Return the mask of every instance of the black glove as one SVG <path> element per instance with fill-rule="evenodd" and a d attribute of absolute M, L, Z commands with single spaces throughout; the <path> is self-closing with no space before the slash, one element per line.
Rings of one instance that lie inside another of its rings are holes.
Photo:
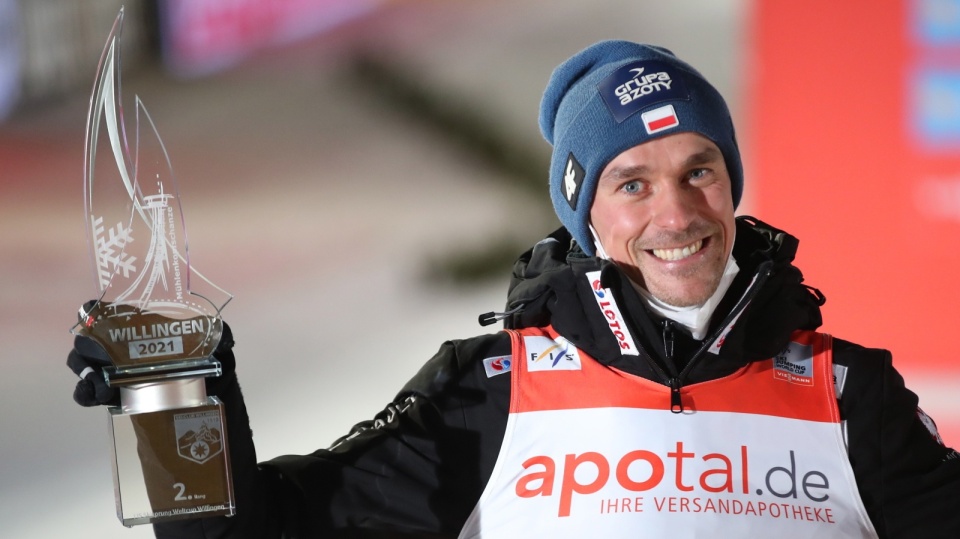
<path fill-rule="evenodd" d="M 68 355 L 67 364 L 72 371 L 81 378 L 75 387 L 73 399 L 82 406 L 89 407 L 103 405 L 119 405 L 119 392 L 117 388 L 108 386 L 103 374 L 103 368 L 112 365 L 107 353 L 97 342 L 88 337 L 77 335 L 74 341 L 74 347 Z M 232 350 L 234 343 L 232 331 L 224 321 L 221 339 L 212 356 L 221 363 L 222 376 L 218 377 L 207 377 L 206 382 L 208 395 L 216 395 L 223 391 L 223 387 L 232 381 L 236 364 Z"/>
<path fill-rule="evenodd" d="M 221 365 L 221 375 L 217 377 L 207 377 L 206 382 L 207 394 L 213 396 L 218 396 L 225 392 L 230 384 L 236 384 L 235 374 L 236 368 L 236 362 L 233 350 L 235 342 L 232 334 L 232 330 L 226 322 L 222 322 L 222 332 L 220 340 L 215 350 L 212 355 Z"/>
<path fill-rule="evenodd" d="M 103 373 L 103 368 L 112 364 L 106 352 L 97 342 L 90 338 L 77 335 L 74 341 L 74 348 L 70 352 L 67 359 L 67 364 L 70 369 L 81 378 L 74 389 L 73 399 L 82 406 L 88 407 L 102 405 L 119 405 L 119 393 L 117 389 L 107 385 Z"/>

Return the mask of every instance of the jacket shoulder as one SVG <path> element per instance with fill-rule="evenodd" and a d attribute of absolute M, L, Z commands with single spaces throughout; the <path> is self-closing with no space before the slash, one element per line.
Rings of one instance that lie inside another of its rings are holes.
<path fill-rule="evenodd" d="M 833 358 L 834 364 L 850 367 L 856 366 L 861 369 L 873 369 L 881 371 L 889 366 L 892 362 L 892 355 L 887 349 L 865 347 L 865 346 L 842 339 L 834 337 L 833 342 Z"/>
<path fill-rule="evenodd" d="M 485 385 L 484 380 L 488 378 L 484 365 L 484 359 L 511 355 L 510 337 L 505 331 L 495 333 L 482 335 L 471 338 L 444 342 L 439 349 L 403 387 L 400 394 L 415 394 L 427 397 L 437 397 L 450 390 L 452 386 L 470 386 Z"/>
<path fill-rule="evenodd" d="M 920 410 L 918 396 L 906 387 L 903 378 L 893 365 L 892 355 L 888 350 L 866 347 L 840 339 L 834 339 L 834 364 L 842 368 L 843 383 L 838 383 L 840 416 L 846 421 L 846 433 L 851 463 L 864 504 L 881 536 L 898 537 L 960 537 L 960 497 L 956 496 L 960 483 L 960 454 L 944 444 L 930 418 Z"/>

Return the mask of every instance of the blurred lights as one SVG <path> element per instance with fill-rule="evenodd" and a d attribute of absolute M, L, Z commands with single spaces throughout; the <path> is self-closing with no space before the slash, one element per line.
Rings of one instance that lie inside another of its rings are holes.
<path fill-rule="evenodd" d="M 16 0 L 0 0 L 0 121 L 7 117 L 12 111 L 19 98 L 21 82 L 20 67 L 21 50 L 19 26 L 19 16 Z"/>
<path fill-rule="evenodd" d="M 200 76 L 230 67 L 260 49 L 290 43 L 322 32 L 369 12 L 380 4 L 382 0 L 162 0 L 160 4 L 161 37 L 165 64 L 173 72 L 182 76 Z"/>

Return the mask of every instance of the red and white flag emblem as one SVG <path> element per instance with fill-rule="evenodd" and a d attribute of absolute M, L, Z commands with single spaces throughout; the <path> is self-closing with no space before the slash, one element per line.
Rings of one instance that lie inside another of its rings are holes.
<path fill-rule="evenodd" d="M 669 104 L 641 114 L 641 118 L 643 121 L 648 134 L 653 134 L 679 125 L 679 121 L 673 106 Z"/>

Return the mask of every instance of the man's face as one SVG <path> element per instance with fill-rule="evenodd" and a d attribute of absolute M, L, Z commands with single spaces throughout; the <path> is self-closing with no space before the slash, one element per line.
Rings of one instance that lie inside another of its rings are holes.
<path fill-rule="evenodd" d="M 719 148 L 709 139 L 694 133 L 679 133 L 650 141 L 626 150 L 613 159 L 601 173 L 590 216 L 592 224 L 607 255 L 623 269 L 631 279 L 662 301 L 675 306 L 695 306 L 704 303 L 715 291 L 720 281 L 733 243 L 735 226 L 731 181 Z"/>

